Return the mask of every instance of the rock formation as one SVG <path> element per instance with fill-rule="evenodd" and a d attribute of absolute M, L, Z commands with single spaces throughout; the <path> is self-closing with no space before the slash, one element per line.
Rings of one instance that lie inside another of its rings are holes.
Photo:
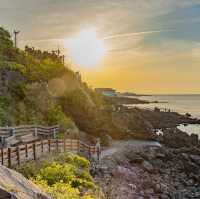
<path fill-rule="evenodd" d="M 44 193 L 37 187 L 32 183 L 20 174 L 13 170 L 7 168 L 3 166 L 0 166 L 0 199 L 11 199 L 9 198 L 16 199 L 51 199 L 48 195 Z"/>

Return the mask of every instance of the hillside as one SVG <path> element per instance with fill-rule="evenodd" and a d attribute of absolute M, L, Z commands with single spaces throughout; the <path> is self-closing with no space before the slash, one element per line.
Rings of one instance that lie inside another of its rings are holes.
<path fill-rule="evenodd" d="M 79 76 L 62 63 L 62 57 L 56 52 L 52 52 L 42 51 L 26 46 L 24 51 L 14 47 L 10 36 L 8 32 L 2 28 L 0 28 L 0 126 L 28 124 L 42 124 L 51 125 L 56 123 L 60 124 L 63 129 L 72 128 L 77 124 L 83 130 L 88 130 L 88 124 L 84 122 L 94 118 L 95 110 L 99 103 L 98 95 L 91 90 L 86 83 L 82 82 Z M 82 117 L 84 117 L 84 121 L 79 122 Z"/>
<path fill-rule="evenodd" d="M 110 136 L 115 139 L 130 138 L 151 139 L 153 130 L 153 122 L 145 118 L 147 114 L 143 114 L 138 110 L 127 110 L 120 105 L 124 103 L 124 98 L 119 101 L 115 99 L 106 99 L 89 87 L 86 83 L 81 80 L 80 74 L 71 70 L 68 65 L 63 65 L 63 58 L 59 52 L 54 51 L 50 52 L 38 50 L 31 47 L 26 46 L 24 50 L 19 49 L 14 47 L 13 43 L 9 34 L 5 29 L 0 28 L 0 126 L 10 126 L 27 124 L 52 125 L 59 124 L 61 128 L 61 134 L 65 133 L 67 129 L 73 129 L 71 132 L 76 135 L 81 131 L 85 132 L 91 135 L 100 137 L 104 140 Z"/>

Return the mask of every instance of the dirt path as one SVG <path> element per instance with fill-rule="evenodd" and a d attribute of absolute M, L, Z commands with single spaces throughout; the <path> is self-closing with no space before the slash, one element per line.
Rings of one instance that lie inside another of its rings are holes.
<path fill-rule="evenodd" d="M 128 146 L 130 146 L 134 148 L 136 148 L 136 150 L 137 150 L 145 146 L 150 146 L 161 147 L 161 144 L 158 142 L 154 141 L 150 141 L 134 140 L 130 140 L 126 141 L 114 141 L 110 147 L 109 148 L 102 151 L 101 158 L 103 158 L 107 156 L 110 156 L 116 152 L 123 149 L 124 148 Z"/>

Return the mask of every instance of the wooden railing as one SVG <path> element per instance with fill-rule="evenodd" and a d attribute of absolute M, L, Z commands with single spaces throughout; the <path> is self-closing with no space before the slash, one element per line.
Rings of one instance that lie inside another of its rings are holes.
<path fill-rule="evenodd" d="M 53 152 L 60 153 L 64 152 L 69 151 L 77 153 L 81 152 L 85 152 L 89 155 L 93 155 L 96 153 L 95 146 L 90 146 L 77 139 L 62 139 L 64 140 L 58 139 L 50 139 L 48 140 L 44 140 L 35 142 L 28 144 L 23 144 L 16 147 L 2 148 L 0 154 L 0 164 L 9 167 L 15 166 L 31 160 L 36 160 L 45 155 L 49 154 Z"/>
<path fill-rule="evenodd" d="M 59 128 L 59 126 L 57 125 L 49 127 L 42 126 L 36 125 L 24 125 L 24 126 L 6 127 L 0 127 L 0 137 L 9 137 L 14 135 L 17 136 L 22 136 L 27 134 L 34 133 L 36 135 L 54 135 L 58 132 Z"/>

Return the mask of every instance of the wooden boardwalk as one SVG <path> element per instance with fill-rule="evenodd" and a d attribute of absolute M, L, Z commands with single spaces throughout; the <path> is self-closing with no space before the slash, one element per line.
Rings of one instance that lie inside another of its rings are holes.
<path fill-rule="evenodd" d="M 77 139 L 47 139 L 49 140 L 44 140 L 38 141 L 28 144 L 22 144 L 18 146 L 14 147 L 2 148 L 0 152 L 0 164 L 9 167 L 20 165 L 25 162 L 32 160 L 36 160 L 42 157 L 43 156 L 53 153 L 61 153 L 65 152 L 70 151 L 75 153 L 84 152 L 90 155 L 94 155 L 96 152 L 95 146 L 90 146 Z"/>

